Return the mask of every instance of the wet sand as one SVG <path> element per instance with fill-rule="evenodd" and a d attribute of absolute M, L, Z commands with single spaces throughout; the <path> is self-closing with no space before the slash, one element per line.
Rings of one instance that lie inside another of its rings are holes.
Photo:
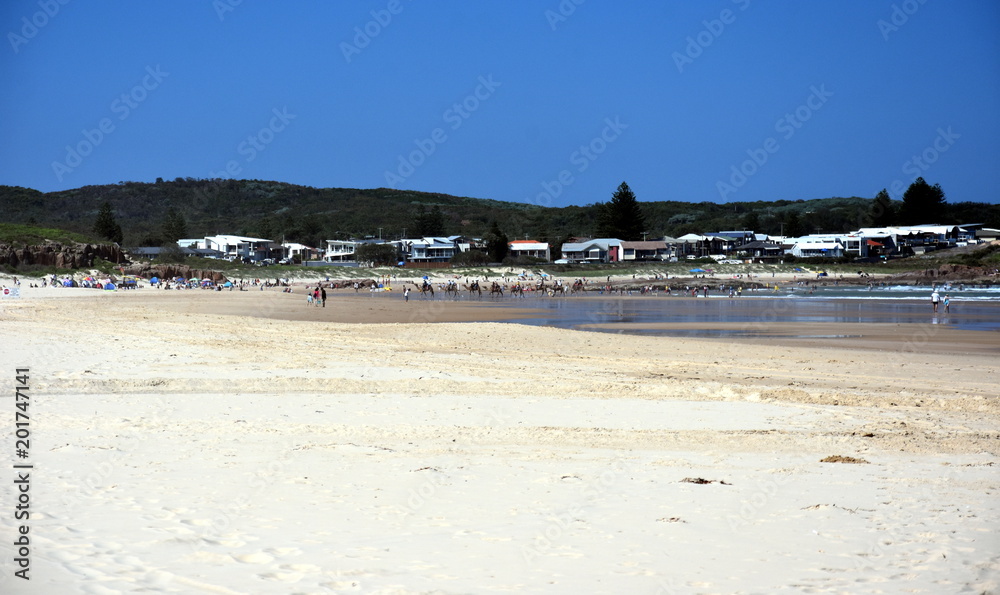
<path fill-rule="evenodd" d="M 431 299 L 412 293 L 408 303 L 399 292 L 373 294 L 349 290 L 329 291 L 326 308 L 307 305 L 305 292 L 284 293 L 275 289 L 247 291 L 169 291 L 147 289 L 111 294 L 85 290 L 71 290 L 92 298 L 140 302 L 144 305 L 176 313 L 246 316 L 276 320 L 374 324 L 516 321 L 534 325 L 635 334 L 661 334 L 674 337 L 696 337 L 718 341 L 843 347 L 904 353 L 920 350 L 941 353 L 1000 353 L 1000 332 L 963 330 L 947 323 L 955 320 L 987 323 L 1000 321 L 1000 303 L 982 302 L 964 305 L 965 310 L 976 307 L 974 315 L 957 308 L 949 315 L 924 312 L 922 305 L 916 306 L 918 322 L 892 322 L 901 315 L 893 311 L 880 311 L 880 306 L 898 310 L 900 303 L 878 300 L 844 301 L 857 310 L 851 317 L 821 301 L 798 300 L 794 305 L 782 298 L 713 298 L 618 296 L 589 295 L 554 298 L 534 296 L 523 298 L 448 298 L 440 294 Z M 662 309 L 682 322 L 620 322 L 634 311 L 649 310 L 655 316 Z M 41 295 L 53 300 L 64 290 L 57 289 Z M 844 318 L 863 319 L 865 322 L 846 322 Z M 797 321 L 784 320 L 793 314 Z"/>

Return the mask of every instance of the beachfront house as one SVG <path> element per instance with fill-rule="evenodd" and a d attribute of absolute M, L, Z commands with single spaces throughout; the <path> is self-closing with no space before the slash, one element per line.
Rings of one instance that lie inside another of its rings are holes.
<path fill-rule="evenodd" d="M 667 260 L 672 256 L 670 248 L 665 240 L 652 240 L 648 241 L 621 241 L 621 261 L 662 261 Z"/>
<path fill-rule="evenodd" d="M 778 262 L 785 253 L 781 245 L 771 242 L 756 240 L 751 242 L 744 244 L 735 249 L 735 253 L 739 259 L 748 259 L 760 262 Z"/>
<path fill-rule="evenodd" d="M 868 258 L 869 245 L 867 241 L 867 237 L 859 233 L 850 233 L 848 234 L 812 234 L 800 237 L 793 240 L 793 245 L 798 244 L 818 243 L 835 244 L 840 244 L 844 256 L 852 256 L 858 258 Z"/>
<path fill-rule="evenodd" d="M 602 263 L 619 262 L 620 256 L 621 240 L 610 238 L 599 238 L 576 242 L 568 242 L 563 244 L 561 248 L 562 259 L 572 263 Z"/>
<path fill-rule="evenodd" d="M 404 260 L 416 263 L 448 262 L 457 253 L 470 250 L 470 242 L 461 235 L 443 237 L 426 237 L 410 239 L 404 239 L 397 242 Z"/>
<path fill-rule="evenodd" d="M 282 258 L 289 258 L 294 259 L 299 262 L 303 262 L 317 259 L 322 256 L 322 250 L 307 246 L 299 243 L 289 242 L 285 242 L 281 244 L 282 252 Z"/>
<path fill-rule="evenodd" d="M 844 255 L 844 248 L 839 242 L 804 241 L 800 242 L 793 239 L 791 247 L 786 253 L 797 257 L 803 258 L 820 257 L 837 258 Z"/>
<path fill-rule="evenodd" d="M 358 242 L 351 240 L 326 240 L 327 248 L 323 259 L 327 262 L 351 262 L 355 261 L 355 253 Z"/>
<path fill-rule="evenodd" d="M 250 262 L 258 262 L 272 257 L 272 247 L 280 252 L 280 245 L 267 239 L 222 234 L 222 235 L 209 236 L 199 239 L 182 239 L 177 242 L 180 247 L 205 250 L 213 254 L 218 254 L 220 258 L 231 260 L 241 259 Z"/>
<path fill-rule="evenodd" d="M 508 255 L 515 258 L 524 256 L 538 259 L 546 261 L 550 261 L 550 247 L 548 243 L 531 240 L 515 240 L 508 243 Z"/>

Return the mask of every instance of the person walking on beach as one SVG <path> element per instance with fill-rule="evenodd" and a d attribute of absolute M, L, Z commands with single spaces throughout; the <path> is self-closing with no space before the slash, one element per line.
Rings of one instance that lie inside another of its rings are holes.
<path fill-rule="evenodd" d="M 404 301 L 407 302 L 409 297 L 410 289 L 409 287 L 405 287 L 403 293 Z"/>
<path fill-rule="evenodd" d="M 949 314 L 950 310 L 950 297 L 947 293 L 944 297 L 943 303 L 944 307 L 944 312 Z"/>
<path fill-rule="evenodd" d="M 327 293 L 325 287 L 321 288 L 321 295 L 322 307 L 326 308 L 325 307 L 325 304 L 327 300 Z"/>
<path fill-rule="evenodd" d="M 936 289 L 934 289 L 931 296 L 932 308 L 934 313 L 938 313 L 940 298 L 939 294 Z"/>

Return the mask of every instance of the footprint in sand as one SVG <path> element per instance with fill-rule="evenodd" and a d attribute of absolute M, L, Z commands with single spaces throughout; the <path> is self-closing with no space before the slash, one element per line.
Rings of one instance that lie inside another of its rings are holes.
<path fill-rule="evenodd" d="M 278 581 L 292 583 L 300 581 L 304 576 L 300 573 L 267 573 L 263 574 L 258 574 L 257 577 L 263 580 L 274 581 Z"/>
<path fill-rule="evenodd" d="M 263 550 L 264 552 L 272 555 L 277 557 L 296 556 L 300 555 L 304 552 L 298 548 L 293 547 L 289 548 L 270 548 Z"/>
<path fill-rule="evenodd" d="M 332 581 L 331 582 L 321 583 L 319 586 L 337 591 L 358 591 L 362 589 L 359 581 Z"/>
<path fill-rule="evenodd" d="M 274 557 L 263 552 L 256 552 L 256 553 L 234 556 L 233 557 L 236 561 L 249 564 L 266 564 L 274 561 Z"/>

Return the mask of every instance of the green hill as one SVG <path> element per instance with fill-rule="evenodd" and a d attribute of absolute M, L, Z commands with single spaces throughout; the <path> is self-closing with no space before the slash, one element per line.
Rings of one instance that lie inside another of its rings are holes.
<path fill-rule="evenodd" d="M 162 244 L 161 231 L 169 209 L 176 209 L 186 220 L 188 238 L 223 233 L 282 239 L 318 246 L 326 239 L 371 236 L 394 238 L 415 234 L 417 209 L 439 207 L 443 216 L 445 234 L 483 235 L 494 219 L 511 239 L 527 237 L 557 243 L 570 236 L 594 235 L 597 210 L 594 205 L 550 208 L 521 203 L 392 189 L 315 188 L 279 182 L 254 180 L 206 180 L 180 179 L 152 183 L 125 182 L 46 193 L 20 187 L 0 186 L 0 221 L 64 229 L 89 236 L 100 204 L 109 202 L 124 232 L 125 246 Z M 815 231 L 845 231 L 867 225 L 871 199 L 854 197 L 805 200 L 722 204 L 706 202 L 641 201 L 649 237 L 747 228 L 762 233 L 809 233 Z M 951 222 L 981 222 L 993 227 L 1000 226 L 1000 206 L 977 203 L 948 204 Z M 615 189 L 608 188 L 608 199 Z"/>

